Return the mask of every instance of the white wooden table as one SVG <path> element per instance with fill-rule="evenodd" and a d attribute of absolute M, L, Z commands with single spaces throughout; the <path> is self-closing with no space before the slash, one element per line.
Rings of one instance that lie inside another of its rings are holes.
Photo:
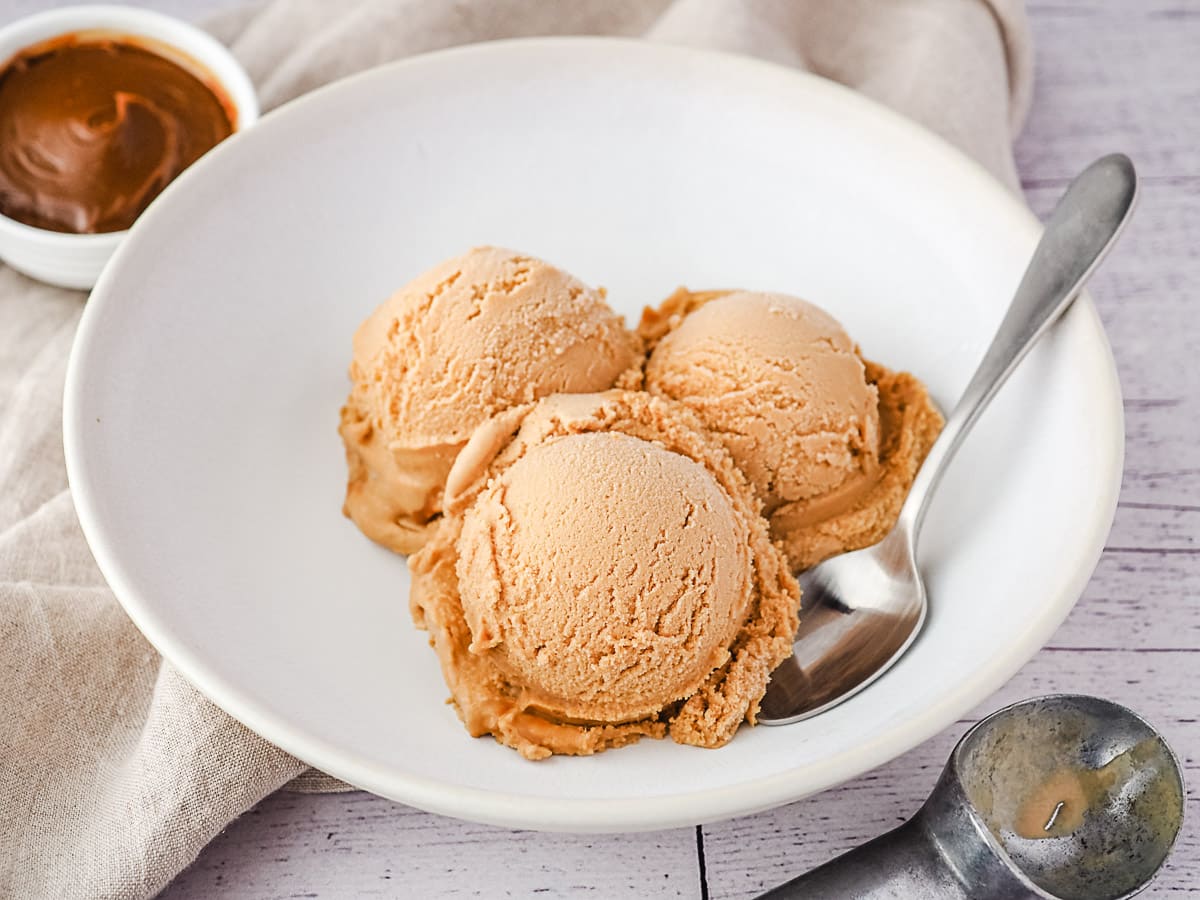
<path fill-rule="evenodd" d="M 1127 454 L 1122 498 L 1106 551 L 1082 600 L 1052 641 L 1005 688 L 952 728 L 901 758 L 840 788 L 774 811 L 710 826 L 617 836 L 550 835 L 491 828 L 430 815 L 362 793 L 327 795 L 276 794 L 232 824 L 164 894 L 171 900 L 250 898 L 617 896 L 711 898 L 748 898 L 899 823 L 913 813 L 934 783 L 950 748 L 970 723 L 1006 702 L 1054 690 L 1099 693 L 1136 708 L 1165 731 L 1195 783 L 1200 781 L 1200 405 L 1189 370 L 1200 354 L 1200 36 L 1200 0 L 1029 0 L 1039 64 L 1034 109 L 1016 152 L 1027 196 L 1036 211 L 1046 212 L 1072 174 L 1104 151 L 1122 150 L 1134 157 L 1143 178 L 1142 205 L 1122 245 L 1093 282 L 1093 291 L 1114 347 L 1125 395 Z M 1187 824 L 1171 862 L 1148 896 L 1200 896 L 1200 798 L 1190 795 Z M 231 0 L 158 0 L 150 5 L 197 17 Z M 46 5 L 45 0 L 7 0 L 3 20 Z"/>

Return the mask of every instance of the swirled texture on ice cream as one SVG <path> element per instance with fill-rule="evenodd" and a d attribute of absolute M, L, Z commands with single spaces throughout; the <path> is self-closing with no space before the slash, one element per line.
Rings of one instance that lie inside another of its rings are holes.
<path fill-rule="evenodd" d="M 604 301 L 603 293 L 541 260 L 500 248 L 480 247 L 435 266 L 398 291 L 362 323 L 353 339 L 352 391 L 342 412 L 340 432 L 345 443 L 349 474 L 344 511 L 368 537 L 399 553 L 413 553 L 422 546 L 441 510 L 444 481 L 460 448 L 478 425 L 501 411 L 558 392 L 587 392 L 608 389 L 641 364 L 640 343 Z"/>
<path fill-rule="evenodd" d="M 918 467 L 941 428 L 942 420 L 922 384 L 907 373 L 895 373 L 866 361 L 840 324 L 821 308 L 789 295 L 741 291 L 693 293 L 680 289 L 659 308 L 645 311 L 640 330 L 651 351 L 645 367 L 644 389 L 687 405 L 722 440 L 761 498 L 775 538 L 782 541 L 795 568 L 804 569 L 826 557 L 875 543 L 891 529 Z"/>
<path fill-rule="evenodd" d="M 752 492 L 726 452 L 684 407 L 638 392 L 614 391 L 593 395 L 559 395 L 497 417 L 479 430 L 459 456 L 448 481 L 445 518 L 427 547 L 411 559 L 413 617 L 430 631 L 454 700 L 470 734 L 490 734 L 529 757 L 591 753 L 648 735 L 711 748 L 729 741 L 741 722 L 753 720 L 771 670 L 789 654 L 800 594 L 781 551 L 771 543 Z"/>

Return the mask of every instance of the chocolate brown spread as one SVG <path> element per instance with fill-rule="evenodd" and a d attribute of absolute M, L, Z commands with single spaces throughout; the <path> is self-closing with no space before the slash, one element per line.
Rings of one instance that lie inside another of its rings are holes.
<path fill-rule="evenodd" d="M 0 213 L 29 225 L 61 232 L 82 233 L 108 232 L 126 229 L 169 182 L 207 150 L 232 133 L 236 121 L 230 102 L 180 65 L 131 41 L 116 39 L 89 40 L 69 35 L 27 50 L 10 61 L 0 73 Z"/>

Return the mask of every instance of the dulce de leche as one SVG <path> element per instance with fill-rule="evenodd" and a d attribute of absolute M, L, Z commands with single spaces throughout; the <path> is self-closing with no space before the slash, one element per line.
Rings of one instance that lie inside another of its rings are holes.
<path fill-rule="evenodd" d="M 70 34 L 27 50 L 10 60 L 0 72 L 0 214 L 39 228 L 72 233 L 110 232 L 125 229 L 180 172 L 233 131 L 237 121 L 229 100 L 177 63 L 128 39 L 92 39 Z"/>

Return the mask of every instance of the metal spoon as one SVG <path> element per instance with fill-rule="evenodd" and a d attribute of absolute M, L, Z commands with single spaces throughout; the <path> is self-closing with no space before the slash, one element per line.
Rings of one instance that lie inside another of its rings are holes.
<path fill-rule="evenodd" d="M 1107 700 L 1077 695 L 1057 695 L 1024 701 L 998 711 L 973 727 L 956 746 L 936 787 L 920 811 L 908 823 L 762 896 L 762 900 L 854 898 L 860 900 L 927 898 L 931 900 L 1121 900 L 1144 890 L 1166 860 L 1182 823 L 1185 792 L 1178 761 L 1158 732 L 1129 710 Z"/>
<path fill-rule="evenodd" d="M 1069 305 L 1118 236 L 1134 205 L 1138 184 L 1131 160 L 1115 153 L 1097 160 L 1073 180 L 1049 219 L 1007 313 L 978 368 L 917 475 L 893 530 L 877 545 L 832 558 L 798 576 L 803 590 L 802 611 L 792 656 L 774 671 L 761 707 L 759 721 L 771 725 L 787 724 L 821 713 L 860 691 L 892 665 L 912 643 L 924 622 L 927 609 L 926 589 L 916 565 L 915 545 L 930 500 L 947 465 L 976 420 L 1032 346 Z"/>

